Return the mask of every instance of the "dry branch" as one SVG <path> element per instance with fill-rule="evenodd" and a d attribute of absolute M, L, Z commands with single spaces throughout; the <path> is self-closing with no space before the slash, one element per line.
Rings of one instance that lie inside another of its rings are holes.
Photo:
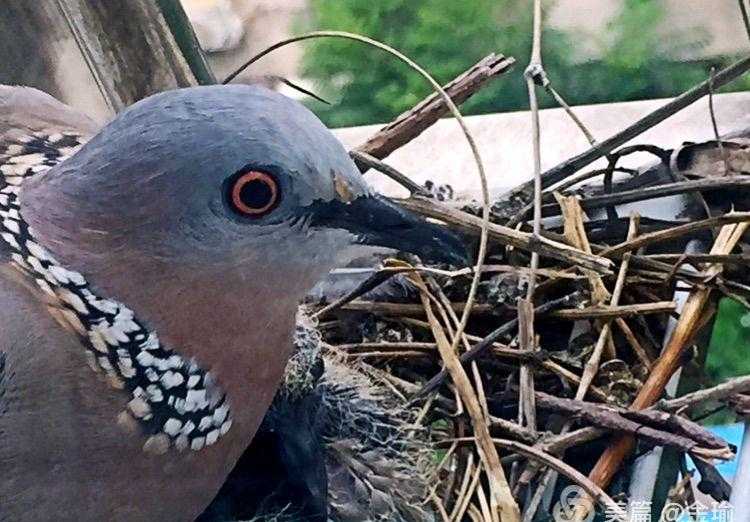
<path fill-rule="evenodd" d="M 697 85 L 651 113 L 642 118 L 615 135 L 597 144 L 586 151 L 556 166 L 542 174 L 542 182 L 544 187 L 550 186 L 564 179 L 609 153 L 693 103 L 709 93 L 709 85 L 718 88 L 738 78 L 750 69 L 750 57 L 746 57 L 721 70 L 714 76 L 713 81 L 707 80 Z M 520 199 L 527 202 L 531 200 L 533 181 L 520 185 L 505 195 L 503 199 Z"/>
<path fill-rule="evenodd" d="M 560 260 L 574 266 L 579 266 L 607 274 L 612 263 L 599 256 L 588 254 L 565 244 L 557 242 L 541 237 L 537 239 L 530 234 L 497 224 L 489 223 L 488 232 L 490 240 L 503 244 L 515 247 L 531 252 L 538 252 L 541 256 Z M 414 197 L 397 201 L 404 207 L 426 216 L 446 222 L 456 229 L 469 234 L 474 234 L 481 228 L 481 219 L 462 211 L 427 199 Z"/>
<path fill-rule="evenodd" d="M 381 129 L 364 143 L 356 148 L 356 152 L 365 153 L 377 159 L 383 159 L 399 148 L 411 141 L 449 112 L 444 100 L 438 94 L 433 93 L 409 110 L 396 118 L 390 123 Z M 444 86 L 445 91 L 458 106 L 478 91 L 491 79 L 508 71 L 515 62 L 513 58 L 493 53 L 485 57 L 475 65 L 452 81 Z M 367 164 L 361 163 L 355 155 L 355 161 L 363 173 L 370 168 Z"/>
<path fill-rule="evenodd" d="M 735 456 L 727 443 L 696 423 L 677 416 L 655 411 L 634 412 L 621 408 L 570 399 L 560 398 L 541 392 L 536 392 L 536 403 L 541 409 L 558 412 L 586 422 L 594 426 L 617 432 L 629 433 L 642 438 L 651 444 L 671 446 L 685 452 L 701 451 L 700 446 L 714 451 L 713 455 L 729 460 Z"/>
<path fill-rule="evenodd" d="M 562 309 L 551 313 L 552 316 L 563 319 L 576 320 L 602 318 L 612 318 L 646 314 L 667 313 L 673 312 L 676 308 L 676 304 L 672 301 L 662 301 L 656 302 L 637 304 L 613 306 L 598 306 L 583 308 Z"/>
<path fill-rule="evenodd" d="M 650 407 L 658 400 L 669 380 L 680 365 L 682 355 L 696 333 L 697 328 L 705 319 L 703 313 L 708 301 L 711 291 L 709 287 L 699 286 L 692 291 L 686 302 L 679 319 L 670 339 L 630 408 L 638 410 Z M 607 486 L 625 457 L 632 451 L 634 444 L 633 437 L 626 436 L 617 439 L 602 455 L 589 476 L 593 482 L 603 487 Z M 748 227 L 747 222 L 723 226 L 710 253 L 715 254 L 726 254 L 730 253 Z M 710 270 L 715 276 L 721 272 L 722 265 L 712 265 Z M 584 515 L 583 510 L 578 510 L 580 515 Z"/>

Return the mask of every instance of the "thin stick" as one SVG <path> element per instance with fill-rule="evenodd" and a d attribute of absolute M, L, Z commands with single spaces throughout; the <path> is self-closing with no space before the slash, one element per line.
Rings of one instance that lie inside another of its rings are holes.
<path fill-rule="evenodd" d="M 682 417 L 653 410 L 646 410 L 635 412 L 619 407 L 557 397 L 537 391 L 537 400 L 540 409 L 562 413 L 567 417 L 571 417 L 617 433 L 627 432 L 643 438 L 652 444 L 671 446 L 689 452 L 705 450 L 716 453 L 719 458 L 726 460 L 733 458 L 734 454 L 726 442 L 698 424 Z"/>
<path fill-rule="evenodd" d="M 540 134 L 539 113 L 538 102 L 535 88 L 534 75 L 543 70 L 541 60 L 541 27 L 542 21 L 541 0 L 534 0 L 533 31 L 533 42 L 530 62 L 524 73 L 528 92 L 531 116 L 532 128 L 533 161 L 534 171 L 534 191 L 533 238 L 538 241 L 540 237 L 541 227 L 541 216 L 542 198 Z M 527 290 L 526 299 L 531 301 L 534 293 L 536 282 L 536 271 L 539 261 L 539 256 L 537 252 L 532 252 L 530 265 L 531 269 Z"/>
<path fill-rule="evenodd" d="M 561 309 L 551 313 L 552 316 L 563 319 L 574 320 L 601 318 L 603 319 L 621 317 L 626 317 L 635 315 L 669 313 L 674 311 L 677 305 L 672 301 L 660 301 L 655 302 L 613 306 L 601 306 L 582 308 Z"/>
<path fill-rule="evenodd" d="M 542 13 L 541 0 L 534 0 L 533 23 L 533 41 L 530 61 L 524 73 L 526 81 L 531 115 L 534 176 L 534 204 L 533 237 L 535 241 L 539 241 L 541 230 L 542 189 L 541 184 L 541 156 L 539 110 L 534 79 L 534 75 L 537 71 L 542 70 L 541 53 Z M 536 287 L 539 256 L 538 252 L 531 252 L 530 271 L 527 286 L 526 298 L 518 300 L 519 338 L 522 350 L 533 353 L 535 347 L 535 338 L 533 296 Z M 522 364 L 519 371 L 519 381 L 521 388 L 519 396 L 519 424 L 528 426 L 531 430 L 536 430 L 536 419 L 533 369 L 528 365 Z"/>
<path fill-rule="evenodd" d="M 582 153 L 550 169 L 542 174 L 542 182 L 544 187 L 554 184 L 585 167 L 651 128 L 708 94 L 709 79 L 695 86 L 611 137 Z M 719 71 L 714 78 L 713 87 L 718 89 L 741 76 L 750 69 L 750 56 L 742 59 Z M 531 201 L 533 182 L 525 182 L 512 190 L 502 198 L 518 197 L 525 201 Z"/>
<path fill-rule="evenodd" d="M 492 441 L 495 445 L 538 461 L 555 470 L 583 488 L 585 492 L 597 501 L 600 505 L 606 509 L 608 514 L 611 513 L 623 522 L 627 520 L 626 515 L 622 508 L 610 498 L 603 489 L 591 481 L 585 476 L 569 465 L 549 454 L 535 447 L 529 446 L 516 441 L 503 439 L 493 438 Z M 452 439 L 445 442 L 474 442 L 474 438 L 467 437 L 465 438 Z"/>
<path fill-rule="evenodd" d="M 609 194 L 590 196 L 581 200 L 581 204 L 586 210 L 590 210 L 608 206 L 642 201 L 695 191 L 707 191 L 737 188 L 746 188 L 750 186 L 750 181 L 746 175 L 734 175 L 725 177 L 676 182 Z M 546 216 L 557 215 L 556 204 L 548 204 L 543 206 L 542 215 Z"/>
<path fill-rule="evenodd" d="M 727 214 L 685 224 L 660 231 L 643 234 L 633 239 L 605 249 L 600 252 L 600 256 L 613 257 L 618 257 L 628 252 L 656 243 L 677 238 L 696 231 L 730 224 L 746 222 L 750 221 L 750 212 L 733 212 Z"/>
<path fill-rule="evenodd" d="M 600 273 L 608 273 L 612 262 L 597 255 L 588 254 L 566 244 L 541 237 L 537 240 L 530 234 L 516 230 L 512 228 L 488 222 L 487 231 L 493 241 L 532 252 L 537 252 L 542 256 L 560 260 L 574 266 L 580 266 L 594 270 Z M 431 218 L 438 219 L 450 224 L 460 231 L 473 234 L 480 230 L 483 221 L 475 216 L 429 199 L 415 197 L 396 201 L 402 206 Z"/>
<path fill-rule="evenodd" d="M 614 323 L 618 326 L 626 340 L 629 344 L 638 358 L 646 369 L 650 371 L 653 365 L 653 359 L 651 356 L 642 345 L 635 335 L 631 328 L 623 318 L 616 318 Z"/>
<path fill-rule="evenodd" d="M 598 371 L 605 344 L 611 334 L 611 321 L 608 320 L 603 324 L 597 341 L 591 355 L 585 365 L 581 380 L 575 395 L 575 400 L 583 400 Z M 623 290 L 630 259 L 630 255 L 624 255 L 610 300 L 610 306 L 617 306 Z M 632 215 L 630 222 L 627 239 L 631 240 L 635 237 L 638 228 L 639 218 L 637 215 Z"/>
<path fill-rule="evenodd" d="M 667 411 L 685 411 L 697 405 L 702 405 L 709 401 L 714 401 L 721 400 L 736 394 L 745 393 L 750 392 L 750 376 L 743 376 L 728 380 L 713 387 L 693 392 L 678 398 L 658 402 L 655 407 Z"/>
<path fill-rule="evenodd" d="M 449 340 L 434 313 L 429 292 L 425 283 L 419 273 L 412 273 L 409 277 L 420 291 L 420 298 L 423 305 L 442 359 L 446 368 L 455 384 L 462 401 L 468 412 L 476 439 L 478 452 L 487 472 L 490 485 L 493 513 L 499 513 L 501 522 L 518 522 L 520 518 L 520 512 L 513 498 L 496 449 L 491 440 L 488 426 L 476 393 Z M 457 330 L 456 335 L 461 335 Z"/>
<path fill-rule="evenodd" d="M 596 146 L 597 142 L 594 136 L 581 120 L 578 117 L 573 110 L 556 90 L 552 86 L 551 82 L 547 81 L 544 86 L 547 91 L 556 101 L 573 121 L 575 124 L 584 135 L 591 146 Z"/>
<path fill-rule="evenodd" d="M 448 113 L 448 108 L 443 99 L 434 92 L 412 108 L 396 117 L 393 121 L 380 129 L 365 142 L 354 149 L 358 152 L 363 152 L 379 159 L 385 158 L 393 152 L 413 140 L 442 117 Z M 452 81 L 445 85 L 444 88 L 456 105 L 460 105 L 487 84 L 491 80 L 509 71 L 516 60 L 494 53 L 487 56 Z M 363 166 L 357 161 L 358 166 Z"/>
<path fill-rule="evenodd" d="M 378 313 L 389 315 L 424 315 L 424 311 L 420 304 L 406 303 L 398 303 L 383 301 L 365 301 L 355 300 L 340 306 L 342 310 L 361 312 Z M 474 306 L 473 311 L 478 314 L 486 314 L 493 312 L 494 306 L 489 304 L 480 304 Z M 466 306 L 462 303 L 452 303 L 451 307 L 455 310 L 460 311 Z"/>
<path fill-rule="evenodd" d="M 469 351 L 462 353 L 459 359 L 462 364 L 466 364 L 476 359 L 488 350 L 496 340 L 516 329 L 518 325 L 518 319 L 516 318 L 506 323 L 493 331 L 476 344 Z M 412 402 L 431 393 L 439 387 L 447 377 L 447 371 L 443 369 L 426 383 L 417 393 L 413 395 Z M 546 302 L 535 309 L 535 313 L 539 314 L 547 312 L 572 301 L 579 297 L 577 292 Z"/>
<path fill-rule="evenodd" d="M 520 367 L 519 376 L 519 409 L 518 416 L 519 424 L 527 427 L 532 430 L 536 430 L 536 420 L 535 387 L 532 365 L 522 363 Z M 518 299 L 518 306 L 519 334 L 519 343 L 523 352 L 531 354 L 535 351 L 534 315 L 533 304 L 531 300 L 527 299 Z"/>
<path fill-rule="evenodd" d="M 361 166 L 374 169 L 384 174 L 404 187 L 412 194 L 427 195 L 426 189 L 413 181 L 396 169 L 391 166 L 386 164 L 380 160 L 364 152 L 355 150 L 349 152 L 350 157 Z"/>
<path fill-rule="evenodd" d="M 630 409 L 639 410 L 652 406 L 659 398 L 669 380 L 680 365 L 684 351 L 696 333 L 698 327 L 704 318 L 703 314 L 712 289 L 706 286 L 697 286 L 692 291 L 686 302 L 672 335 L 662 353 L 632 404 Z M 606 487 L 620 466 L 625 457 L 631 452 L 634 446 L 634 439 L 628 436 L 617 438 L 602 455 L 589 475 L 591 480 L 602 487 Z M 719 233 L 710 254 L 727 254 L 731 252 L 748 227 L 748 223 L 739 223 L 724 226 Z M 581 505 L 575 510 L 578 517 L 573 520 L 582 520 L 587 513 L 587 509 Z M 722 265 L 711 265 L 709 270 L 713 276 L 720 274 Z"/>

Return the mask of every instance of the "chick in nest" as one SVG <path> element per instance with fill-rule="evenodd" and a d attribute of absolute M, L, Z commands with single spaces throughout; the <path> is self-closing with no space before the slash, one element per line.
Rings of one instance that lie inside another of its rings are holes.
<path fill-rule="evenodd" d="M 320 334 L 308 317 L 300 312 L 295 339 L 296 352 L 288 364 L 283 383 L 259 431 L 214 501 L 198 522 L 216 522 L 229 520 L 353 522 L 381 521 L 426 522 L 436 519 L 424 501 L 435 460 L 427 429 L 416 424 L 416 411 L 404 407 L 402 398 L 381 383 L 367 366 L 349 362 L 322 351 Z"/>

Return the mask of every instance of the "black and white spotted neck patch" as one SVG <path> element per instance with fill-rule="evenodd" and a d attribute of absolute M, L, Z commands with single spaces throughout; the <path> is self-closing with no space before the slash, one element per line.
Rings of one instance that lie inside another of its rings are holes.
<path fill-rule="evenodd" d="M 94 371 L 102 372 L 112 387 L 130 392 L 132 397 L 118 419 L 124 423 L 138 422 L 147 437 L 143 450 L 156 453 L 166 452 L 170 448 L 199 450 L 214 443 L 231 428 L 232 420 L 227 398 L 211 374 L 201 369 L 195 360 L 189 360 L 161 344 L 156 333 L 149 330 L 128 307 L 117 301 L 96 295 L 82 274 L 61 266 L 48 251 L 35 240 L 34 232 L 22 218 L 18 197 L 23 179 L 52 167 L 74 153 L 84 140 L 74 134 L 33 135 L 0 151 L 0 237 L 12 248 L 12 264 L 33 278 L 42 291 L 59 304 L 65 320 L 81 337 L 89 364 Z"/>

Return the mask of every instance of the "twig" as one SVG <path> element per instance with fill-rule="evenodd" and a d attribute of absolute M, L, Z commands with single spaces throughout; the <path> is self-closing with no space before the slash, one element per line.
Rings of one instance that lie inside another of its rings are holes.
<path fill-rule="evenodd" d="M 635 410 L 648 408 L 658 400 L 668 381 L 680 365 L 684 351 L 689 345 L 699 325 L 704 320 L 703 313 L 711 292 L 711 287 L 697 286 L 693 290 L 687 300 L 672 335 L 646 381 L 630 407 Z M 609 483 L 625 457 L 632 451 L 634 443 L 632 437 L 620 437 L 605 451 L 589 475 L 592 481 L 605 488 Z M 748 227 L 748 223 L 738 223 L 724 226 L 719 233 L 710 254 L 729 254 Z M 722 270 L 722 265 L 711 265 L 710 272 L 717 276 Z M 587 510 L 581 506 L 576 512 L 580 521 L 586 514 Z"/>
<path fill-rule="evenodd" d="M 709 254 L 649 254 L 646 256 L 652 259 L 671 261 L 681 261 L 684 263 L 688 263 L 697 265 L 701 263 L 720 263 L 725 265 L 730 264 L 743 266 L 750 264 L 750 255 L 746 254 L 713 255 Z"/>
<path fill-rule="evenodd" d="M 431 488 L 429 492 L 429 496 L 431 500 L 438 510 L 441 516 L 443 522 L 450 522 L 450 519 L 440 498 L 436 494 L 434 488 Z"/>
<path fill-rule="evenodd" d="M 707 191 L 750 187 L 750 176 L 736 176 L 721 177 L 671 183 L 608 194 L 586 197 L 581 200 L 582 205 L 587 211 L 611 205 L 618 205 L 653 199 L 695 191 Z M 555 204 L 548 204 L 543 206 L 543 216 L 557 215 Z"/>
<path fill-rule="evenodd" d="M 612 169 L 607 168 L 603 169 L 595 169 L 590 171 L 582 172 L 576 175 L 569 177 L 560 183 L 545 190 L 545 195 L 550 194 L 554 191 L 563 192 L 572 186 L 579 183 L 604 174 L 610 171 L 624 173 L 634 176 L 638 176 L 638 171 L 636 170 L 624 167 L 615 167 Z M 528 211 L 521 211 L 525 214 Z"/>
<path fill-rule="evenodd" d="M 541 60 L 541 32 L 542 21 L 541 0 L 534 0 L 533 29 L 533 41 L 530 61 L 524 73 L 527 86 L 530 108 L 532 128 L 534 190 L 533 238 L 539 242 L 541 227 L 541 218 L 542 198 L 540 132 L 538 101 L 535 88 L 535 77 L 544 76 L 544 72 Z M 539 261 L 539 255 L 536 251 L 531 254 L 531 271 L 528 282 L 526 299 L 531 302 L 536 284 L 536 271 Z M 533 316 L 532 319 L 531 317 L 533 331 Z"/>
<path fill-rule="evenodd" d="M 547 81 L 544 87 L 547 91 L 563 109 L 566 113 L 573 121 L 575 124 L 584 135 L 591 146 L 596 146 L 597 142 L 594 136 L 581 120 L 578 117 L 573 110 L 556 90 L 552 86 L 551 82 Z"/>
<path fill-rule="evenodd" d="M 535 460 L 555 470 L 583 488 L 585 492 L 593 498 L 604 508 L 616 518 L 623 522 L 627 520 L 626 515 L 622 508 L 609 497 L 602 489 L 573 467 L 535 447 L 529 446 L 516 441 L 503 439 L 493 438 L 492 442 L 496 445 Z M 450 443 L 457 441 L 462 442 L 474 442 L 474 439 L 469 437 L 450 440 L 445 442 Z"/>
<path fill-rule="evenodd" d="M 692 408 L 710 401 L 722 400 L 737 394 L 750 392 L 750 376 L 744 376 L 730 379 L 713 387 L 696 391 L 675 399 L 663 400 L 657 403 L 655 407 L 667 411 L 679 411 L 683 412 Z"/>
<path fill-rule="evenodd" d="M 587 427 L 564 433 L 550 436 L 543 440 L 539 445 L 544 451 L 557 455 L 564 453 L 569 448 L 595 440 L 605 434 L 606 430 L 593 427 Z"/>
<path fill-rule="evenodd" d="M 647 370 L 651 370 L 654 359 L 642 345 L 633 332 L 627 323 L 623 318 L 616 318 L 615 323 L 619 328 L 623 334 L 623 335 L 637 357 Z"/>
<path fill-rule="evenodd" d="M 485 467 L 490 484 L 493 512 L 499 514 L 501 522 L 518 522 L 520 518 L 520 512 L 512 496 L 495 447 L 492 443 L 486 421 L 478 399 L 469 379 L 444 331 L 434 314 L 428 290 L 419 273 L 412 273 L 409 277 L 420 290 L 420 298 L 422 302 L 443 362 L 458 390 L 462 401 L 470 417 L 480 457 Z M 461 332 L 457 330 L 456 335 L 460 336 Z"/>
<path fill-rule="evenodd" d="M 394 270 L 380 270 L 373 273 L 364 281 L 347 294 L 320 309 L 311 316 L 318 320 L 327 314 L 351 302 L 366 293 L 372 290 L 398 273 L 400 273 Z"/>
<path fill-rule="evenodd" d="M 379 130 L 363 144 L 353 150 L 366 153 L 375 158 L 382 159 L 388 156 L 394 151 L 411 141 L 450 111 L 442 98 L 433 93 L 406 112 L 398 116 L 390 123 Z M 513 58 L 497 55 L 493 53 L 484 58 L 472 67 L 452 81 L 444 86 L 445 91 L 458 106 L 478 91 L 491 79 L 508 71 L 515 62 Z"/>
<path fill-rule="evenodd" d="M 532 252 L 537 252 L 542 256 L 560 260 L 574 266 L 580 266 L 594 270 L 600 273 L 607 273 L 611 265 L 610 261 L 595 255 L 588 254 L 565 244 L 542 237 L 536 242 L 532 235 L 507 227 L 493 223 L 488 223 L 487 230 L 489 237 L 494 241 Z M 423 198 L 415 197 L 396 201 L 406 208 L 432 218 L 441 220 L 452 225 L 456 229 L 473 235 L 483 223 L 481 219 L 460 210 Z"/>
<path fill-rule="evenodd" d="M 534 0 L 533 23 L 533 40 L 530 61 L 524 73 L 526 81 L 531 115 L 534 183 L 534 215 L 532 236 L 535 241 L 539 241 L 541 229 L 541 157 L 539 111 L 534 76 L 543 70 L 541 58 L 542 15 L 541 0 Z M 533 296 L 536 287 L 539 256 L 538 252 L 531 252 L 530 269 L 526 292 L 526 299 L 518 299 L 519 338 L 521 349 L 527 352 L 533 352 L 535 348 L 535 338 Z M 536 416 L 534 400 L 534 377 L 532 368 L 528 365 L 522 364 L 519 370 L 519 381 L 521 388 L 519 396 L 519 424 L 528 426 L 532 430 L 536 430 Z"/>
<path fill-rule="evenodd" d="M 672 301 L 660 301 L 658 302 L 612 306 L 602 306 L 583 308 L 561 309 L 551 313 L 552 316 L 562 319 L 575 320 L 602 318 L 607 318 L 626 317 L 635 315 L 648 314 L 668 313 L 673 312 L 676 308 L 676 304 Z"/>
<path fill-rule="evenodd" d="M 656 243 L 681 237 L 696 231 L 737 223 L 745 223 L 750 222 L 750 212 L 734 212 L 699 221 L 689 223 L 668 229 L 651 233 L 643 234 L 633 239 L 605 249 L 599 254 L 608 257 L 618 257 L 628 252 Z"/>
<path fill-rule="evenodd" d="M 331 103 L 315 93 L 301 86 L 282 76 L 276 75 L 267 75 L 263 77 L 270 82 L 278 82 L 282 83 L 295 90 L 320 102 L 327 105 L 331 105 Z"/>
<path fill-rule="evenodd" d="M 644 413 L 656 413 L 655 411 L 631 412 L 625 409 L 576 400 L 556 397 L 545 393 L 537 392 L 536 398 L 539 409 L 561 413 L 566 417 L 582 420 L 594 426 L 618 433 L 628 433 L 638 436 L 653 445 L 674 447 L 684 452 L 707 453 L 723 460 L 731 460 L 735 455 L 725 441 L 719 439 L 709 431 L 694 422 L 672 415 L 661 418 L 644 415 Z"/>
<path fill-rule="evenodd" d="M 380 160 L 364 152 L 352 149 L 349 153 L 350 157 L 356 162 L 363 172 L 370 168 L 374 169 L 384 174 L 404 187 L 413 195 L 415 194 L 424 196 L 428 194 L 425 188 L 416 183 L 399 171 L 391 166 L 386 164 Z"/>
<path fill-rule="evenodd" d="M 521 363 L 519 373 L 519 410 L 518 414 L 519 424 L 527 427 L 532 430 L 536 430 L 535 386 L 532 365 Z M 519 343 L 523 352 L 530 354 L 535 353 L 534 313 L 533 304 L 530 299 L 518 299 Z"/>
<path fill-rule="evenodd" d="M 708 94 L 709 79 L 692 88 L 616 134 L 584 152 L 556 166 L 542 174 L 542 185 L 546 187 L 558 182 L 602 157 L 688 106 Z M 714 88 L 719 88 L 741 76 L 750 69 L 750 57 L 746 57 L 719 71 L 714 78 L 713 84 Z M 502 199 L 512 199 L 519 198 L 524 201 L 530 201 L 533 190 L 533 180 L 520 185 L 504 195 Z"/>
<path fill-rule="evenodd" d="M 518 319 L 516 318 L 504 324 L 489 334 L 476 344 L 469 351 L 462 353 L 459 359 L 462 365 L 472 361 L 486 352 L 493 344 L 497 340 L 503 336 L 515 330 L 518 325 Z M 444 381 L 448 375 L 445 368 L 429 380 L 412 398 L 412 402 L 421 398 L 431 393 L 439 387 Z M 575 300 L 579 294 L 575 292 L 560 298 L 546 302 L 535 309 L 536 314 L 544 313 Z"/>
<path fill-rule="evenodd" d="M 583 400 L 599 369 L 601 358 L 605 344 L 611 336 L 611 321 L 606 321 L 602 326 L 599 336 L 592 352 L 585 365 L 581 380 L 575 395 L 575 400 Z M 618 306 L 621 295 L 624 287 L 625 279 L 629 267 L 630 256 L 626 254 L 623 257 L 614 288 L 610 300 L 610 307 Z M 628 232 L 628 240 L 632 240 L 635 236 L 637 232 L 639 220 L 638 215 L 632 215 Z"/>
<path fill-rule="evenodd" d="M 591 245 L 586 233 L 584 220 L 585 215 L 580 205 L 579 199 L 573 195 L 567 197 L 554 193 L 561 210 L 563 218 L 563 236 L 567 242 L 569 244 L 588 254 L 592 253 Z M 601 276 L 593 271 L 582 269 L 582 270 L 589 280 L 590 292 L 592 304 L 597 305 L 604 303 L 609 297 L 609 293 L 603 283 Z"/>
<path fill-rule="evenodd" d="M 419 316 L 424 315 L 424 311 L 421 305 L 409 303 L 398 303 L 374 301 L 363 301 L 355 300 L 341 306 L 340 309 L 348 311 L 358 312 L 379 313 L 386 315 L 401 316 L 399 315 L 414 316 Z M 473 306 L 473 313 L 480 314 L 487 314 L 493 312 L 493 306 L 488 304 L 478 304 Z M 459 312 L 465 308 L 465 303 L 452 303 L 453 310 Z"/>

